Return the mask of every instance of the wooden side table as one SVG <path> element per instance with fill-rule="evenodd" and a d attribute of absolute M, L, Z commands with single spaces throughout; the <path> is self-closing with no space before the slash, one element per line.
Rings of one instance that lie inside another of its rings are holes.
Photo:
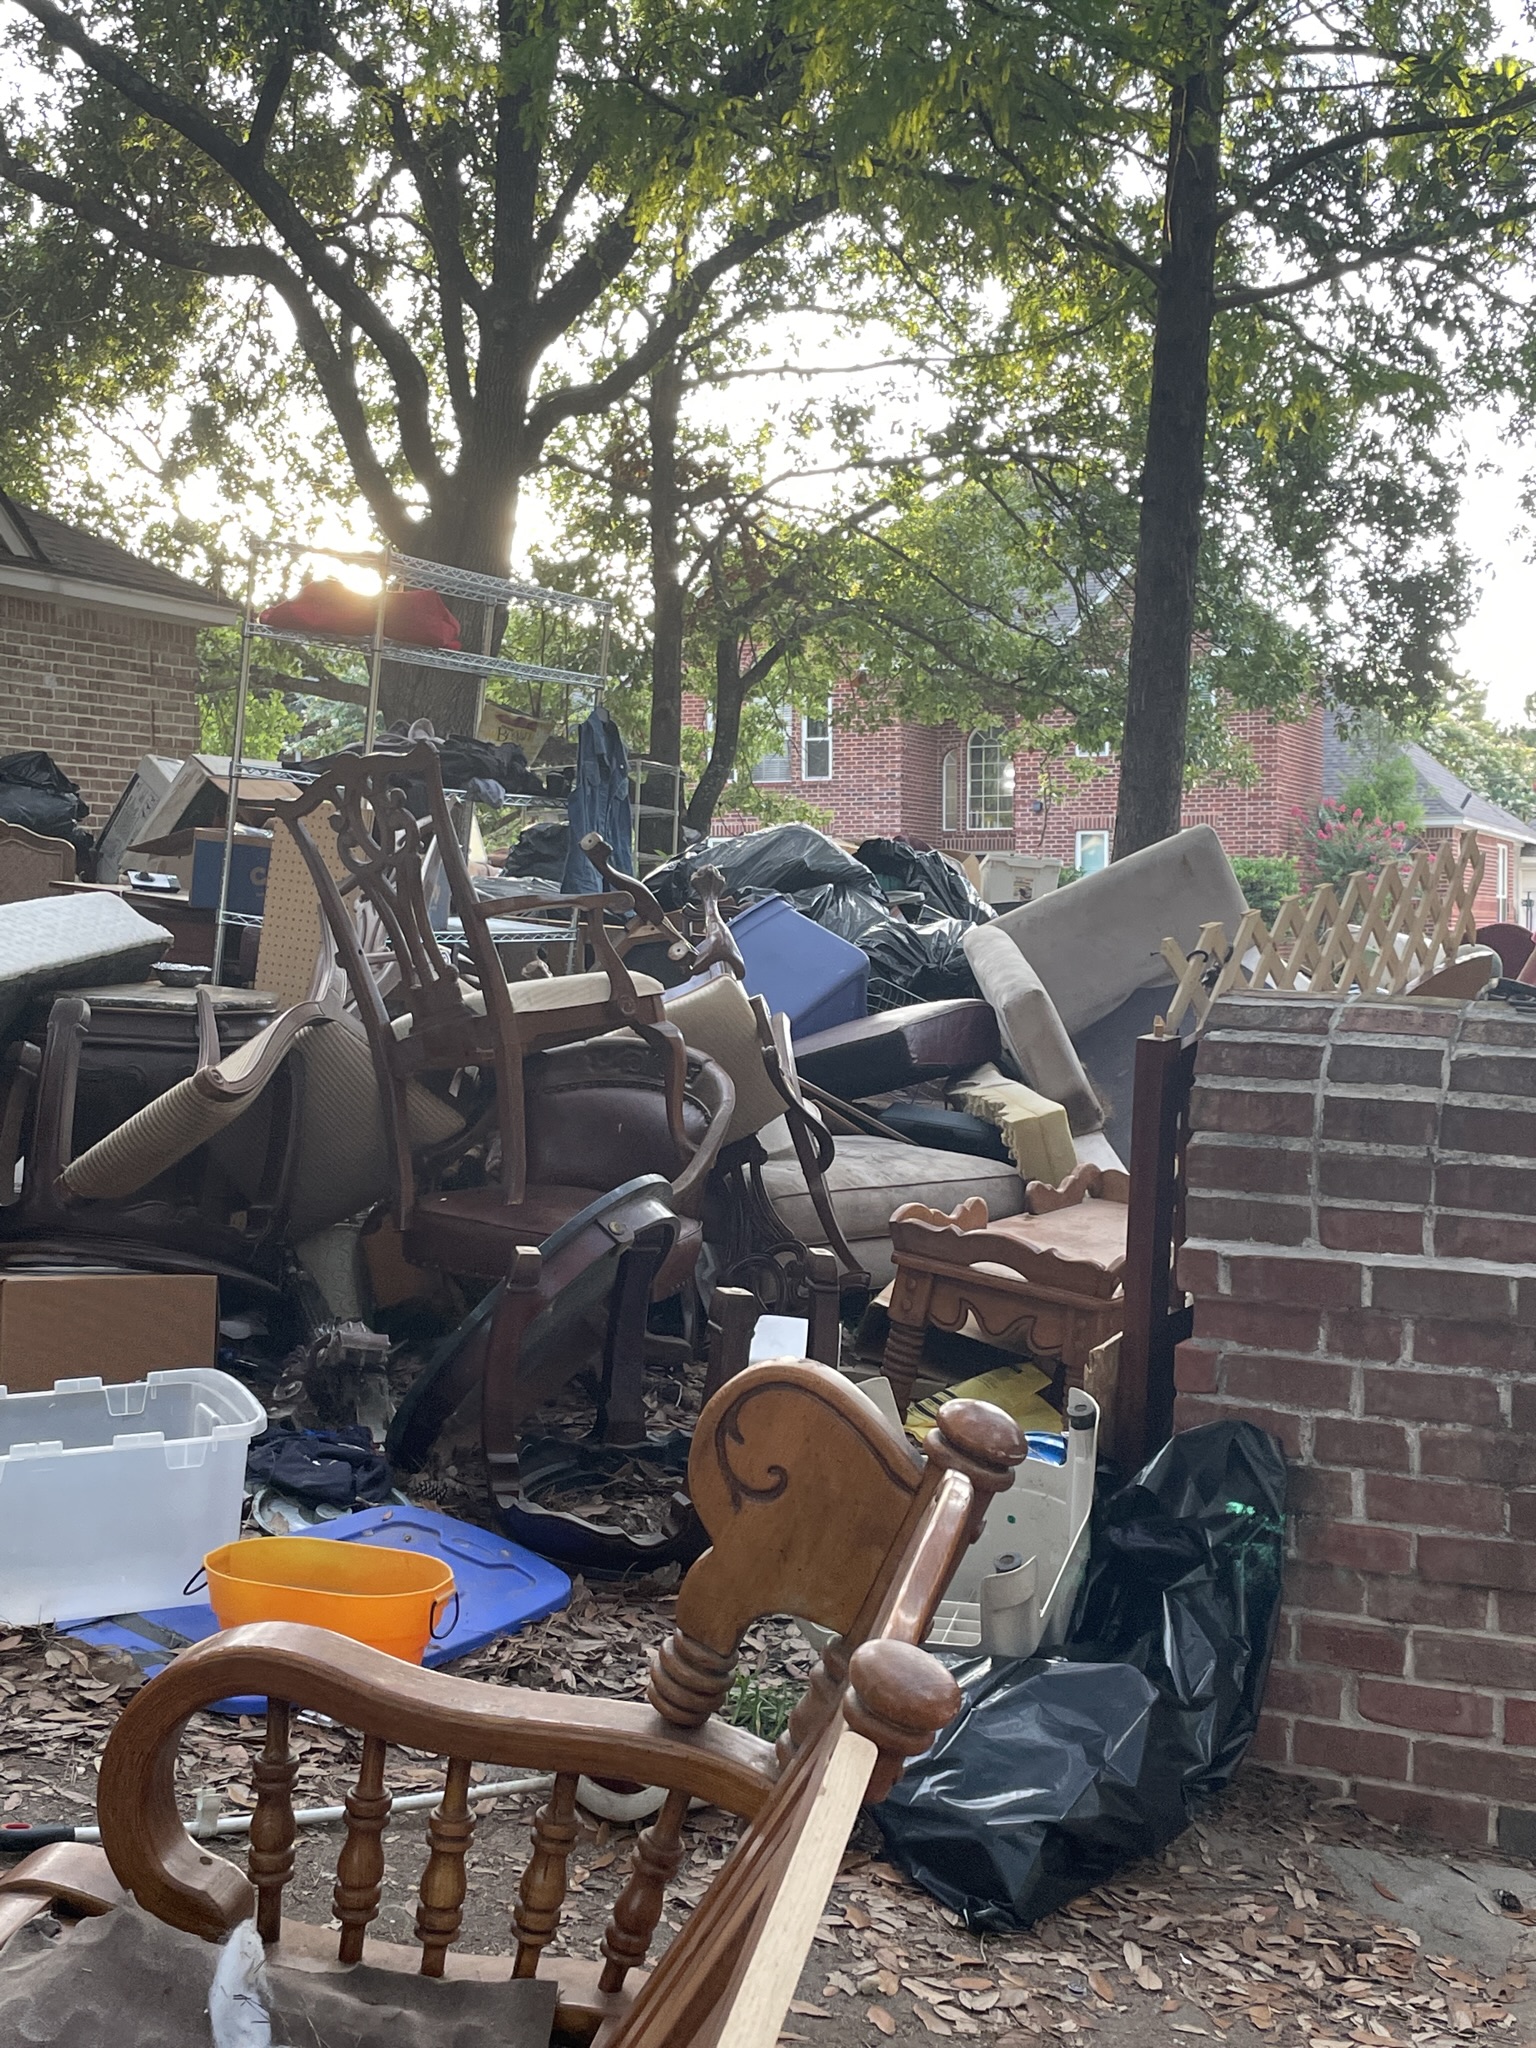
<path fill-rule="evenodd" d="M 891 1233 L 896 1270 L 884 1367 L 900 1413 L 905 1413 L 912 1396 L 928 1326 L 958 1332 L 972 1315 L 986 1339 L 1026 1350 L 1035 1360 L 1061 1367 L 1065 1388 L 1084 1386 L 1090 1354 L 1123 1329 L 1128 1176 L 1089 1165 L 1081 1167 L 1058 1188 L 1032 1181 L 1025 1195 L 1031 1212 L 992 1223 L 984 1199 L 972 1196 L 950 1215 L 916 1202 L 904 1205 L 892 1216 Z M 1087 1387 L 1097 1398 L 1111 1390 Z"/>

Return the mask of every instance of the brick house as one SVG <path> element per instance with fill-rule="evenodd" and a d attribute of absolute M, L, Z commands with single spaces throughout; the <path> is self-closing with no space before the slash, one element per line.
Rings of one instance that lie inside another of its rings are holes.
<path fill-rule="evenodd" d="M 1424 811 L 1423 839 L 1432 846 L 1470 827 L 1476 831 L 1484 859 L 1484 875 L 1474 906 L 1479 924 L 1504 921 L 1532 924 L 1536 901 L 1536 827 L 1478 793 L 1422 747 L 1408 743 L 1403 750 L 1415 774 L 1417 798 Z M 1331 714 L 1324 723 L 1322 785 L 1324 795 L 1337 797 L 1360 764 L 1360 757 L 1338 731 Z"/>
<path fill-rule="evenodd" d="M 1113 838 L 1119 772 L 1111 753 L 1077 759 L 1071 772 L 1036 752 L 1009 753 L 1004 735 L 898 722 L 868 730 L 839 724 L 839 713 L 852 714 L 852 692 L 839 690 L 824 715 L 787 712 L 782 751 L 756 764 L 754 781 L 830 813 L 830 831 L 847 840 L 902 833 L 957 853 L 1014 852 L 1040 854 L 1089 872 L 1106 864 Z M 1274 722 L 1257 711 L 1233 714 L 1230 729 L 1252 749 L 1260 773 L 1253 785 L 1215 784 L 1191 789 L 1183 802 L 1183 824 L 1211 824 L 1232 857 L 1285 854 L 1294 847 L 1294 810 L 1338 794 L 1360 764 L 1330 714 L 1318 708 L 1299 722 Z M 1481 796 L 1420 746 L 1406 746 L 1425 814 L 1424 837 L 1431 843 L 1471 826 L 1478 832 L 1486 870 L 1476 907 L 1479 921 L 1528 920 L 1523 898 L 1536 894 L 1536 828 Z M 751 827 L 746 815 L 720 815 L 715 827 L 728 834 Z M 702 724 L 703 701 L 693 699 L 693 718 Z"/>
<path fill-rule="evenodd" d="M 756 764 L 754 781 L 829 812 L 833 834 L 850 839 L 900 832 L 955 852 L 1040 854 L 1090 871 L 1107 863 L 1113 833 L 1119 772 L 1111 755 L 1080 758 L 1071 774 L 1035 752 L 1009 753 L 1004 735 L 958 727 L 892 723 L 869 731 L 838 724 L 839 713 L 852 707 L 852 692 L 838 691 L 826 716 L 787 713 L 783 752 Z M 1229 785 L 1191 790 L 1184 803 L 1184 823 L 1212 823 L 1232 855 L 1284 853 L 1292 840 L 1292 808 L 1317 801 L 1322 792 L 1323 716 L 1319 710 L 1302 722 L 1274 724 L 1259 712 L 1234 715 L 1232 729 L 1254 749 L 1260 777 L 1251 788 Z M 729 832 L 747 828 L 748 818 L 721 816 L 717 828 Z"/>
<path fill-rule="evenodd" d="M 208 625 L 237 625 L 240 613 L 196 584 L 53 517 L 15 504 L 0 491 L 0 753 L 41 747 L 80 785 L 97 831 L 144 753 L 185 757 L 198 745 L 198 631 Z"/>

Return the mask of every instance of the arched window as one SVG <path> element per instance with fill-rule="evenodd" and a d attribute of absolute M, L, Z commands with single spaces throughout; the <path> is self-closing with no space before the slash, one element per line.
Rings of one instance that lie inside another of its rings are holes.
<path fill-rule="evenodd" d="M 1012 829 L 1013 821 L 1014 769 L 1012 757 L 1004 754 L 1003 734 L 993 729 L 972 733 L 967 745 L 967 825 L 970 830 Z"/>
<path fill-rule="evenodd" d="M 945 831 L 961 830 L 960 773 L 960 749 L 954 748 L 945 753 L 941 762 L 941 829 Z"/>

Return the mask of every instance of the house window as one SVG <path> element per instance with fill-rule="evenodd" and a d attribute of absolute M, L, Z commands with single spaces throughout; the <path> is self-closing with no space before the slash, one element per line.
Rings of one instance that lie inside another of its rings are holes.
<path fill-rule="evenodd" d="M 1102 871 L 1109 864 L 1110 846 L 1110 836 L 1107 830 L 1078 831 L 1075 836 L 1075 864 L 1080 874 L 1087 875 Z"/>
<path fill-rule="evenodd" d="M 947 752 L 941 760 L 941 829 L 946 832 L 959 830 L 961 826 L 960 805 L 960 750 L 956 748 Z"/>
<path fill-rule="evenodd" d="M 1013 827 L 1014 768 L 1011 757 L 1005 757 L 1002 736 L 997 730 L 973 733 L 967 745 L 967 823 L 970 830 L 997 830 Z"/>
<path fill-rule="evenodd" d="M 802 773 L 805 780 L 830 780 L 832 773 L 832 733 L 829 707 L 819 716 L 806 715 L 802 721 Z"/>
<path fill-rule="evenodd" d="M 1511 915 L 1511 907 L 1509 897 L 1509 849 L 1507 843 L 1499 842 L 1497 846 L 1497 917 L 1499 921 L 1507 921 Z"/>
<path fill-rule="evenodd" d="M 789 714 L 785 712 L 782 716 L 779 747 L 776 751 L 761 758 L 753 768 L 752 779 L 755 784 L 786 782 L 791 780 L 791 728 Z"/>

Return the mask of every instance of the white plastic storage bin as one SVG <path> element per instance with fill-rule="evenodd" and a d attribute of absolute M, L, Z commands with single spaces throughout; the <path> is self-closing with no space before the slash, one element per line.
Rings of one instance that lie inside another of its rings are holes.
<path fill-rule="evenodd" d="M 59 1381 L 51 1391 L 10 1394 L 0 1387 L 0 1622 L 14 1626 L 142 1612 L 207 1598 L 183 1593 L 208 1551 L 239 1537 L 246 1445 L 267 1423 L 262 1405 L 234 1378 L 215 1369 L 193 1368 L 150 1373 L 145 1381 L 105 1386 L 98 1377 Z"/>

